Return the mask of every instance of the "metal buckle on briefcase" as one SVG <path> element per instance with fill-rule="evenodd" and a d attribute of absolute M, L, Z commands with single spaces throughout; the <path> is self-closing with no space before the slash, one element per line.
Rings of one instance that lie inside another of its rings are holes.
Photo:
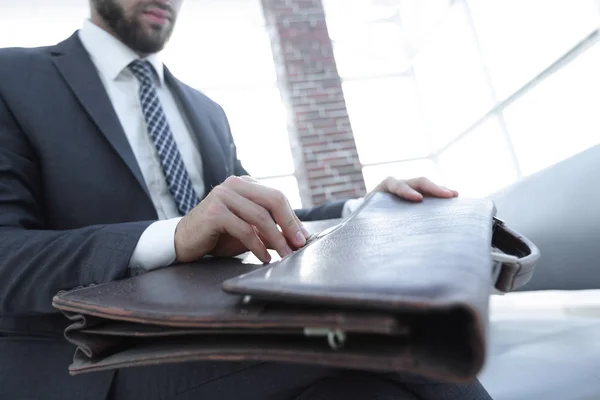
<path fill-rule="evenodd" d="M 340 349 L 344 344 L 346 340 L 346 333 L 343 331 L 338 329 L 322 328 L 304 328 L 304 335 L 308 337 L 314 336 L 318 336 L 327 337 L 327 341 L 331 349 L 336 350 Z"/>

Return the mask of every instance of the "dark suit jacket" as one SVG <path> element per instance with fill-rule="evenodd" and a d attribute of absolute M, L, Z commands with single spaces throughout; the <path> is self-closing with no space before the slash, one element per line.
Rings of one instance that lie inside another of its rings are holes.
<path fill-rule="evenodd" d="M 128 261 L 141 234 L 157 217 L 141 173 L 122 128 L 91 60 L 76 35 L 55 46 L 31 49 L 0 49 L 0 398 L 9 398 L 1 392 L 19 383 L 20 375 L 34 398 L 103 398 L 111 379 L 111 372 L 80 378 L 69 378 L 66 371 L 73 349 L 65 345 L 61 335 L 66 322 L 51 306 L 52 296 L 62 290 L 126 278 Z M 247 174 L 238 159 L 226 116 L 221 107 L 202 94 L 179 81 L 166 70 L 165 79 L 190 122 L 192 134 L 202 155 L 206 187 L 218 185 L 230 175 Z M 296 210 L 301 219 L 309 220 L 340 217 L 343 203 L 337 202 L 310 209 Z M 76 392 L 80 382 L 86 393 Z M 46 385 L 54 387 L 55 397 L 49 397 L 52 393 Z"/>

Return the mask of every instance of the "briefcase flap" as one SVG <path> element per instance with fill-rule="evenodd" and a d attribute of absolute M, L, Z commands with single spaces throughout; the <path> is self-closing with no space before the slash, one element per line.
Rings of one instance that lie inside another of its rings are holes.
<path fill-rule="evenodd" d="M 336 226 L 324 231 L 303 248 L 281 260 L 224 282 L 223 287 L 228 292 L 278 300 L 359 307 L 395 308 L 417 303 L 434 307 L 451 305 L 474 304 L 472 300 L 484 298 L 495 287 L 501 291 L 509 291 L 523 284 L 531 277 L 539 252 L 535 245 L 508 228 L 503 222 L 496 218 L 494 205 L 490 200 L 465 198 L 443 199 L 427 198 L 421 203 L 411 203 L 387 193 L 375 193 L 368 197 L 359 210 Z M 487 303 L 481 303 L 476 306 L 484 309 Z"/>

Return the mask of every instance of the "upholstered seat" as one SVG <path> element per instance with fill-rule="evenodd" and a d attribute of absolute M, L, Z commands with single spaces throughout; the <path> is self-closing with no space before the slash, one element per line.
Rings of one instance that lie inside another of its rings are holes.
<path fill-rule="evenodd" d="M 600 290 L 584 290 L 600 288 L 600 146 L 596 146 L 525 179 L 491 196 L 498 209 L 498 216 L 513 228 L 533 241 L 540 249 L 542 255 L 532 280 L 518 292 L 492 297 L 489 354 L 488 362 L 480 376 L 482 382 L 495 400 L 539 399 L 576 400 L 600 399 Z"/>

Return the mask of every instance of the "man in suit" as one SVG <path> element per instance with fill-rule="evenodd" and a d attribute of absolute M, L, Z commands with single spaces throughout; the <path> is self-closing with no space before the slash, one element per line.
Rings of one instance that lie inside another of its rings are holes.
<path fill-rule="evenodd" d="M 351 373 L 322 368 L 264 363 L 224 363 L 202 362 L 121 370 L 70 377 L 67 372 L 74 350 L 61 335 L 68 321 L 51 306 L 51 297 L 61 290 L 107 282 L 181 262 L 195 261 L 207 255 L 233 255 L 250 250 L 265 263 L 270 260 L 267 248 L 276 250 L 282 256 L 304 245 L 307 235 L 301 221 L 341 217 L 350 211 L 352 202 L 334 202 L 310 209 L 292 210 L 283 195 L 252 180 L 239 162 L 224 110 L 206 96 L 178 81 L 160 61 L 158 54 L 171 34 L 182 0 L 91 0 L 91 18 L 79 32 L 55 46 L 31 49 L 2 49 L 0 57 L 0 399 L 198 399 L 202 398 L 285 399 L 389 398 L 406 399 L 485 399 L 490 398 L 478 382 L 462 385 L 433 383 L 418 377 Z M 378 188 L 418 202 L 424 194 L 450 198 L 458 194 L 423 179 L 403 180 L 388 178 Z"/>

